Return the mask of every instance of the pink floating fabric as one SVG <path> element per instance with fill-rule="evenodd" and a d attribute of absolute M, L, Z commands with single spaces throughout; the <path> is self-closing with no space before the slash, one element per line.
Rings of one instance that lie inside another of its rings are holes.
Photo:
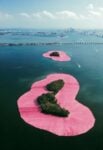
<path fill-rule="evenodd" d="M 77 81 L 73 76 L 65 74 L 50 74 L 52 75 L 48 75 L 45 79 L 35 82 L 31 87 L 30 91 L 29 91 L 20 97 L 17 102 L 21 118 L 27 123 L 33 126 L 41 129 L 46 130 L 57 135 L 62 136 L 74 136 L 82 134 L 86 132 L 91 129 L 94 125 L 95 121 L 95 119 L 91 111 L 87 107 L 80 103 L 76 100 L 76 96 L 79 90 L 79 85 Z M 37 103 L 37 97 L 44 93 L 46 93 L 48 92 L 45 88 L 46 85 L 51 82 L 58 79 L 62 79 L 64 82 L 64 86 L 56 95 L 56 97 L 60 106 L 66 108 L 71 113 L 67 116 L 69 117 L 61 117 L 55 116 L 48 114 L 48 115 L 41 112 L 40 108 Z"/>
<path fill-rule="evenodd" d="M 71 59 L 66 53 L 62 51 L 54 50 L 55 51 L 50 51 L 47 52 L 42 55 L 45 57 L 50 58 L 56 61 L 70 61 Z M 58 52 L 60 56 L 58 57 L 54 56 L 50 56 L 51 53 L 56 51 L 57 52 Z"/>

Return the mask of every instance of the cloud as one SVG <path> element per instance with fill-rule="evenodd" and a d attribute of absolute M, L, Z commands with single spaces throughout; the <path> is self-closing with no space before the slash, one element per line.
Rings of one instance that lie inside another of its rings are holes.
<path fill-rule="evenodd" d="M 33 17 L 41 19 L 39 18 L 43 19 L 41 18 L 45 19 L 46 18 L 54 19 L 55 17 L 51 12 L 44 10 L 45 11 L 37 12 L 36 12 L 29 14 L 25 12 L 18 14 L 21 16 L 27 18 L 33 18 Z"/>
<path fill-rule="evenodd" d="M 88 16 L 87 16 L 80 14 L 78 18 L 82 20 L 84 20 L 88 19 Z"/>
<path fill-rule="evenodd" d="M 92 10 L 90 10 L 89 13 L 90 14 L 93 16 L 101 17 L 102 16 L 101 12 Z"/>
<path fill-rule="evenodd" d="M 22 12 L 24 13 L 20 13 L 19 15 L 26 18 L 30 18 L 31 17 L 28 13 Z"/>
<path fill-rule="evenodd" d="M 94 9 L 94 5 L 92 3 L 88 5 L 87 8 L 87 9 L 92 10 Z"/>
<path fill-rule="evenodd" d="M 46 19 L 46 18 L 51 19 L 77 19 L 78 17 L 78 15 L 74 12 L 67 10 L 60 11 L 52 13 L 52 12 L 45 10 L 44 11 L 33 13 L 32 15 L 37 18 L 41 18 Z"/>
<path fill-rule="evenodd" d="M 89 17 L 97 17 L 95 18 L 99 17 L 100 18 L 101 17 L 102 19 L 103 15 L 102 12 L 103 14 L 103 8 L 101 7 L 94 7 L 94 5 L 93 4 L 89 4 L 87 7 L 88 10 L 87 15 Z"/>
<path fill-rule="evenodd" d="M 66 10 L 62 11 L 56 12 L 57 18 L 66 19 L 77 19 L 78 17 L 76 13 L 71 11 Z"/>
<path fill-rule="evenodd" d="M 41 18 L 41 15 L 38 11 L 37 13 L 33 13 L 32 16 L 37 18 Z"/>
<path fill-rule="evenodd" d="M 40 14 L 43 15 L 51 19 L 54 19 L 55 18 L 54 14 L 45 10 Z"/>
<path fill-rule="evenodd" d="M 54 14 L 48 11 L 45 10 L 40 12 L 35 12 L 31 14 L 31 17 L 38 19 L 55 19 L 55 18 Z"/>
<path fill-rule="evenodd" d="M 103 13 L 103 7 L 101 7 L 100 6 L 99 11 L 102 11 Z"/>
<path fill-rule="evenodd" d="M 29 18 L 34 19 L 34 18 L 36 19 L 45 20 L 49 19 L 53 20 L 51 19 L 56 20 L 61 20 L 68 21 L 69 19 L 76 20 L 85 20 L 94 18 L 93 19 L 96 17 L 97 18 L 98 16 L 98 18 L 102 17 L 102 7 L 100 10 L 98 7 L 98 10 L 95 10 L 93 4 L 89 4 L 88 6 L 88 10 L 85 12 L 80 14 L 79 12 L 77 15 L 77 13 L 73 11 L 65 10 L 55 12 L 51 12 L 46 10 L 38 12 L 36 12 L 29 14 L 25 12 L 19 14 L 21 15 L 21 16 L 25 18 Z"/>

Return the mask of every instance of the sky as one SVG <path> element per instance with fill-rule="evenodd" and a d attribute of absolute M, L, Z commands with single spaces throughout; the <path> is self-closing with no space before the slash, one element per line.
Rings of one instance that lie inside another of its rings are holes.
<path fill-rule="evenodd" d="M 54 29 L 61 28 L 71 28 L 69 27 L 75 28 L 94 29 L 103 29 L 103 0 L 0 0 L 0 28 L 42 28 L 40 29 L 46 28 L 50 29 L 50 28 Z"/>

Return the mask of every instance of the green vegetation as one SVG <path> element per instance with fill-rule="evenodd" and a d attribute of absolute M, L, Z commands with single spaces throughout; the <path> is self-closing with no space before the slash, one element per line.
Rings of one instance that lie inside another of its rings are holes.
<path fill-rule="evenodd" d="M 57 102 L 57 98 L 56 100 L 55 95 L 64 85 L 64 81 L 60 79 L 55 81 L 54 81 L 50 83 L 46 86 L 47 90 L 53 92 L 51 93 L 43 94 L 37 98 L 37 101 L 41 108 L 41 111 L 46 114 L 50 114 L 63 117 L 67 117 L 69 113 L 68 110 L 64 109 L 66 108 L 61 108 L 61 107 Z"/>
<path fill-rule="evenodd" d="M 54 94 L 52 93 L 46 93 L 48 94 L 43 94 L 40 96 L 39 96 L 37 100 L 39 105 L 40 105 L 42 112 L 47 114 L 51 114 L 62 117 L 67 117 L 69 113 L 68 110 L 67 110 L 63 108 L 62 109 L 58 103 L 57 105 L 57 101 Z"/>
<path fill-rule="evenodd" d="M 50 53 L 50 56 L 54 56 L 59 57 L 60 56 L 58 52 L 55 51 L 55 52 Z"/>
<path fill-rule="evenodd" d="M 38 100 L 38 102 L 40 105 L 48 103 L 56 104 L 57 102 L 57 101 L 54 94 L 50 93 L 46 93 L 48 94 L 43 94 L 40 96 L 39 96 L 37 100 Z"/>
<path fill-rule="evenodd" d="M 58 92 L 64 85 L 64 81 L 60 79 L 55 81 L 54 81 L 47 85 L 46 87 L 48 91 L 53 91 L 54 94 L 58 93 Z"/>

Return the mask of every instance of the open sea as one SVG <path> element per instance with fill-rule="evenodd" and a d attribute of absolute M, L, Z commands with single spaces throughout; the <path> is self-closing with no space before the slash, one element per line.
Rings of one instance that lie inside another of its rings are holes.
<path fill-rule="evenodd" d="M 53 150 L 57 149 L 68 150 L 103 150 L 103 31 L 93 30 L 76 30 L 72 29 L 64 30 L 44 30 L 22 29 L 1 29 L 0 32 L 0 99 L 1 123 L 0 121 L 1 129 L 0 135 L 1 139 L 0 149 L 5 150 L 16 150 L 14 149 L 23 150 Z M 86 133 L 78 136 L 70 137 L 60 137 L 53 134 L 33 127 L 27 124 L 20 118 L 17 106 L 17 99 L 24 93 L 30 89 L 32 83 L 36 81 L 44 78 L 51 73 L 64 73 L 73 75 L 79 82 L 80 86 L 80 90 L 77 96 L 78 101 L 90 108 L 96 118 L 96 122 L 93 128 Z M 59 62 L 48 59 L 42 56 L 43 53 L 50 50 L 62 50 L 68 54 L 71 58 L 71 61 L 67 62 Z"/>

